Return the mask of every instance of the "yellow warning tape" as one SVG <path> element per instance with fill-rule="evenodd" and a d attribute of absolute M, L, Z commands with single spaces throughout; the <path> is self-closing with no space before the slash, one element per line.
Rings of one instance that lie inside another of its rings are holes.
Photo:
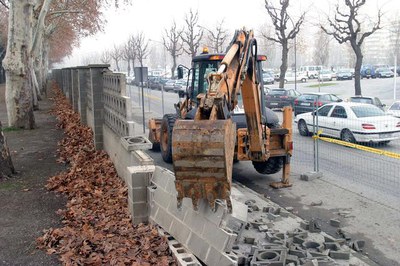
<path fill-rule="evenodd" d="M 347 142 L 344 141 L 320 136 L 322 134 L 322 130 L 319 130 L 316 135 L 311 136 L 314 139 L 320 139 L 320 140 L 341 145 L 372 153 L 389 157 L 391 158 L 400 159 L 400 154 L 392 152 L 382 150 L 374 148 L 356 144 Z"/>

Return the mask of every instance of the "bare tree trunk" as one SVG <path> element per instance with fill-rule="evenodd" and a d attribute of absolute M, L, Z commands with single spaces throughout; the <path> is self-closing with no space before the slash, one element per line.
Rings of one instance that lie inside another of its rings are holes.
<path fill-rule="evenodd" d="M 355 53 L 356 55 L 355 74 L 355 81 L 354 79 L 355 85 L 355 95 L 362 95 L 361 88 L 361 79 L 360 72 L 362 64 L 363 57 L 362 52 L 360 46 L 356 45 L 352 45 Z"/>
<path fill-rule="evenodd" d="M 287 42 L 283 42 L 282 45 L 282 63 L 280 67 L 280 73 L 279 88 L 284 88 L 285 80 L 285 76 L 288 66 L 288 46 Z"/>
<path fill-rule="evenodd" d="M 176 60 L 176 56 L 171 58 L 173 59 L 173 64 L 171 70 L 171 74 L 172 72 L 171 76 L 173 76 L 170 78 L 174 79 L 175 77 L 175 70 L 177 65 Z"/>
<path fill-rule="evenodd" d="M 2 125 L 0 120 L 0 178 L 8 177 L 16 173 L 14 168 L 6 141 L 5 137 L 2 131 Z"/>
<path fill-rule="evenodd" d="M 6 71 L 6 101 L 9 126 L 21 128 L 31 129 L 35 127 L 35 122 L 33 110 L 32 91 L 33 87 L 32 80 L 32 58 L 29 49 L 31 47 L 32 27 L 33 0 L 10 1 L 9 25 L 7 51 L 3 64 Z"/>

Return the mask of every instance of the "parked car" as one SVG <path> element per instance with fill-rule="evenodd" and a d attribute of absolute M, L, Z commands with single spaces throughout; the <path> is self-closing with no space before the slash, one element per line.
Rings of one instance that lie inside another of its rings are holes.
<path fill-rule="evenodd" d="M 372 65 L 363 65 L 361 68 L 360 72 L 361 78 L 368 78 L 366 79 L 372 78 L 376 78 L 375 69 Z"/>
<path fill-rule="evenodd" d="M 353 96 L 349 98 L 350 103 L 351 102 L 355 102 L 362 103 L 371 104 L 376 106 L 382 110 L 384 110 L 384 108 L 386 105 L 382 103 L 378 97 L 360 96 Z"/>
<path fill-rule="evenodd" d="M 263 77 L 263 83 L 264 85 L 269 84 L 274 84 L 274 76 L 267 72 L 263 72 L 262 79 Z"/>
<path fill-rule="evenodd" d="M 266 106 L 269 108 L 282 108 L 285 106 L 293 106 L 293 103 L 296 98 L 301 95 L 301 93 L 293 89 L 271 89 L 266 96 Z"/>
<path fill-rule="evenodd" d="M 388 109 L 387 114 L 394 116 L 398 118 L 400 118 L 400 101 L 395 101 Z"/>
<path fill-rule="evenodd" d="M 173 91 L 175 87 L 176 80 L 168 80 L 164 85 L 164 91 Z"/>
<path fill-rule="evenodd" d="M 311 112 L 313 111 L 317 108 L 322 106 L 325 104 L 335 102 L 340 102 L 343 100 L 333 94 L 327 93 L 304 93 L 296 99 L 294 101 L 294 112 L 295 116 L 302 113 Z"/>
<path fill-rule="evenodd" d="M 394 73 L 388 68 L 377 68 L 375 71 L 377 77 L 380 78 L 387 78 L 394 77 Z"/>
<path fill-rule="evenodd" d="M 332 75 L 332 71 L 328 70 L 322 70 L 319 72 L 318 79 L 320 81 L 332 81 L 333 77 Z"/>
<path fill-rule="evenodd" d="M 391 116 L 386 114 L 382 110 L 375 106 L 367 104 L 348 102 L 326 104 L 318 109 L 318 125 L 321 130 L 323 135 L 329 136 L 340 139 L 344 141 L 353 143 L 358 142 L 388 143 L 390 140 L 400 139 L 400 119 Z M 309 136 L 313 123 L 314 112 L 309 113 L 301 114 L 297 116 L 295 121 L 298 125 L 298 130 L 301 136 Z"/>
<path fill-rule="evenodd" d="M 284 83 L 291 82 L 295 82 L 295 80 L 298 82 L 307 82 L 308 77 L 302 72 L 296 72 L 296 79 L 295 78 L 295 73 L 293 72 L 286 72 L 284 81 L 286 82 Z"/>
<path fill-rule="evenodd" d="M 187 79 L 180 79 L 175 82 L 174 92 L 179 93 L 180 91 L 185 92 L 186 92 L 187 84 Z"/>
<path fill-rule="evenodd" d="M 396 66 L 396 70 L 395 72 L 395 67 L 394 66 L 390 68 L 393 73 L 396 72 L 398 77 L 399 75 L 400 77 L 400 66 Z"/>
<path fill-rule="evenodd" d="M 352 80 L 353 75 L 352 74 L 350 70 L 348 69 L 342 69 L 338 70 L 338 71 L 336 75 L 336 80 Z"/>

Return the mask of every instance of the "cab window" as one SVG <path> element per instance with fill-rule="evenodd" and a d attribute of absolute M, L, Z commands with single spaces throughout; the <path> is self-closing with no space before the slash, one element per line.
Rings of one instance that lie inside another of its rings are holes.
<path fill-rule="evenodd" d="M 345 108 L 341 106 L 336 106 L 333 110 L 331 116 L 331 117 L 342 118 L 347 118 L 347 114 Z"/>
<path fill-rule="evenodd" d="M 318 115 L 321 116 L 327 116 L 332 107 L 332 105 L 326 105 L 318 109 Z"/>

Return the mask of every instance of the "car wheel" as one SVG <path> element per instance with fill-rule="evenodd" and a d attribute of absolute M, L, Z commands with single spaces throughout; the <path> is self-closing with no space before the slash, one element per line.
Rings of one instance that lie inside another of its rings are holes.
<path fill-rule="evenodd" d="M 353 134 L 350 130 L 346 129 L 344 129 L 341 134 L 341 140 L 347 142 L 351 143 L 355 143 L 356 141 Z"/>
<path fill-rule="evenodd" d="M 307 81 L 305 80 L 307 79 L 303 78 L 302 77 L 301 82 L 305 83 Z"/>
<path fill-rule="evenodd" d="M 177 118 L 178 117 L 174 114 L 168 114 L 164 115 L 163 120 L 161 125 L 160 140 L 160 144 L 161 154 L 164 161 L 168 163 L 172 163 L 172 133 L 174 124 Z"/>
<path fill-rule="evenodd" d="M 298 123 L 298 129 L 301 136 L 309 136 L 310 134 L 310 133 L 307 126 L 306 122 L 304 120 L 300 120 Z"/>
<path fill-rule="evenodd" d="M 312 75 L 308 78 L 313 79 L 315 78 L 314 75 Z"/>

